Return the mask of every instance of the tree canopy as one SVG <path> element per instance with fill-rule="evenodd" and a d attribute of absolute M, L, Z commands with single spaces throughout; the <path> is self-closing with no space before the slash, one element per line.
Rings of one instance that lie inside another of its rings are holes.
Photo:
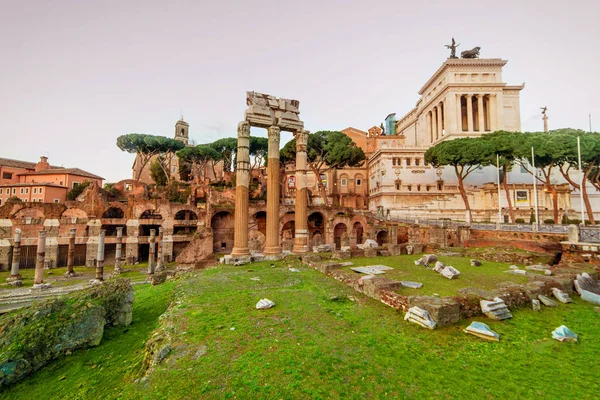
<path fill-rule="evenodd" d="M 132 133 L 119 136 L 117 139 L 117 145 L 120 150 L 139 155 L 141 164 L 138 168 L 138 173 L 135 179 L 139 180 L 141 171 L 147 164 L 152 157 L 158 155 L 163 155 L 159 160 L 159 164 L 168 180 L 170 180 L 170 164 L 175 153 L 185 147 L 184 143 L 180 141 L 162 136 L 158 136 L 146 134 Z"/>
<path fill-rule="evenodd" d="M 213 174 L 216 178 L 215 163 L 223 158 L 222 154 L 217 151 L 209 144 L 203 144 L 192 147 L 186 147 L 176 153 L 181 163 L 188 163 L 192 165 L 192 174 L 202 178 L 204 178 L 204 174 L 206 167 L 210 165 L 213 171 Z"/>
<path fill-rule="evenodd" d="M 237 138 L 222 138 L 210 144 L 212 148 L 221 154 L 223 161 L 223 170 L 228 172 L 232 170 L 234 159 L 237 152 Z"/>

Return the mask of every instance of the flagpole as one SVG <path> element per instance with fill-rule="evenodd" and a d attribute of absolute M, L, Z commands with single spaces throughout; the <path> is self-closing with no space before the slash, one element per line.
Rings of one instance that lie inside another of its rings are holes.
<path fill-rule="evenodd" d="M 500 201 L 500 192 L 501 194 L 500 187 L 500 177 L 499 160 L 499 156 L 497 153 L 497 173 L 498 193 L 498 223 L 500 224 L 502 221 L 502 209 Z M 503 178 L 506 179 L 506 177 Z"/>
<path fill-rule="evenodd" d="M 581 152 L 580 138 L 578 135 L 577 139 L 578 155 L 578 160 L 580 179 L 580 199 L 581 205 L 580 203 L 581 211 L 581 222 L 584 227 L 585 225 L 584 202 L 583 196 L 583 192 L 584 188 L 583 185 L 585 184 L 584 180 L 584 176 L 582 171 Z"/>
<path fill-rule="evenodd" d="M 539 224 L 539 216 L 538 205 L 537 186 L 536 181 L 537 177 L 536 176 L 536 172 L 534 154 L 534 150 L 533 145 L 531 149 L 532 155 L 533 179 L 534 196 L 535 208 L 535 217 L 536 221 L 535 222 L 537 227 Z"/>

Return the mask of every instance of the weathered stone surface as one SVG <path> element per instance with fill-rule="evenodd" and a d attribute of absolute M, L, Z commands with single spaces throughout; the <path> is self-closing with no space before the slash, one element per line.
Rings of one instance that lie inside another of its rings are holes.
<path fill-rule="evenodd" d="M 261 253 L 252 253 L 250 259 L 251 257 L 251 262 L 261 262 L 265 261 L 265 255 Z"/>
<path fill-rule="evenodd" d="M 558 304 L 546 296 L 539 294 L 538 297 L 541 303 L 548 307 L 557 307 L 558 305 Z"/>
<path fill-rule="evenodd" d="M 517 270 L 521 269 L 519 267 L 515 265 L 511 265 L 510 267 L 509 265 L 509 269 L 513 270 Z"/>
<path fill-rule="evenodd" d="M 346 251 L 338 250 L 333 253 L 332 258 L 339 259 L 350 259 L 351 257 L 351 253 L 350 251 Z"/>
<path fill-rule="evenodd" d="M 388 256 L 390 255 L 388 251 L 386 250 L 379 250 L 378 253 L 378 255 L 387 257 Z"/>
<path fill-rule="evenodd" d="M 321 259 L 320 255 L 316 254 L 304 254 L 302 257 L 302 262 L 305 263 L 309 263 L 321 261 Z"/>
<path fill-rule="evenodd" d="M 414 264 L 418 266 L 422 266 L 423 264 L 422 260 L 420 259 L 416 259 L 418 260 L 414 260 Z"/>
<path fill-rule="evenodd" d="M 541 311 L 541 308 L 540 301 L 535 299 L 532 299 L 532 309 L 535 311 Z"/>
<path fill-rule="evenodd" d="M 568 294 L 557 288 L 552 288 L 552 292 L 555 298 L 559 301 L 566 304 L 567 303 L 571 303 L 572 301 L 569 296 Z"/>
<path fill-rule="evenodd" d="M 339 264 L 343 267 L 346 267 L 354 265 L 353 262 L 343 262 Z"/>
<path fill-rule="evenodd" d="M 162 271 L 156 273 L 151 276 L 151 284 L 154 286 L 159 285 L 165 282 L 167 277 L 167 275 L 166 271 Z"/>
<path fill-rule="evenodd" d="M 564 342 L 577 342 L 578 340 L 578 336 L 571 330 L 564 325 L 561 325 L 552 332 L 552 338 L 559 341 Z"/>
<path fill-rule="evenodd" d="M 213 246 L 213 234 L 211 228 L 199 228 L 198 232 L 193 239 L 176 258 L 176 262 L 179 264 L 195 264 L 198 262 L 206 260 L 211 258 L 214 259 Z"/>
<path fill-rule="evenodd" d="M 401 281 L 402 285 L 402 286 L 410 288 L 418 289 L 422 287 L 423 285 L 422 283 L 410 281 Z"/>
<path fill-rule="evenodd" d="M 415 306 L 410 308 L 406 314 L 404 320 L 415 323 L 423 327 L 430 329 L 435 329 L 436 325 L 437 325 L 430 315 L 428 311 Z"/>
<path fill-rule="evenodd" d="M 275 306 L 275 303 L 272 301 L 266 298 L 260 300 L 259 301 L 256 305 L 256 309 L 259 310 L 263 310 L 271 308 Z"/>
<path fill-rule="evenodd" d="M 369 249 L 374 249 L 378 247 L 378 243 L 374 240 L 370 239 L 366 239 L 364 243 L 356 246 L 360 249 L 366 250 Z"/>
<path fill-rule="evenodd" d="M 39 303 L 20 311 L 5 315 L 0 317 L 0 386 L 11 384 L 25 377 L 43 366 L 50 361 L 76 349 L 98 345 L 103 335 L 105 325 L 130 325 L 133 300 L 133 290 L 128 280 L 118 279 L 96 287 Z"/>
<path fill-rule="evenodd" d="M 514 269 L 505 271 L 503 272 L 516 275 L 527 275 L 527 271 L 519 269 Z"/>
<path fill-rule="evenodd" d="M 423 264 L 424 265 L 429 267 L 430 264 L 435 264 L 438 260 L 436 255 L 432 254 L 425 254 L 427 255 L 423 255 L 421 259 Z"/>
<path fill-rule="evenodd" d="M 317 252 L 319 253 L 332 252 L 333 250 L 333 246 L 330 244 L 322 244 L 318 246 L 317 247 Z"/>
<path fill-rule="evenodd" d="M 483 264 L 479 261 L 475 259 L 471 259 L 470 262 L 471 266 L 477 267 L 482 265 Z M 481 324 L 484 325 L 486 324 Z"/>
<path fill-rule="evenodd" d="M 577 274 L 576 279 L 574 282 L 575 287 L 578 293 L 581 295 L 583 290 L 599 295 L 600 295 L 600 286 L 596 280 L 591 277 L 587 272 L 582 274 Z"/>
<path fill-rule="evenodd" d="M 439 261 L 438 260 L 435 264 L 435 266 L 433 268 L 434 271 L 439 273 L 445 268 L 445 264 L 443 262 Z"/>
<path fill-rule="evenodd" d="M 376 257 L 377 255 L 377 250 L 374 248 L 367 248 L 363 251 L 365 252 L 365 257 Z"/>
<path fill-rule="evenodd" d="M 392 268 L 382 265 L 372 265 L 374 266 L 355 267 L 349 268 L 352 270 L 356 272 L 372 275 L 383 274 L 386 270 L 390 270 L 394 268 Z"/>
<path fill-rule="evenodd" d="M 497 297 L 493 301 L 481 300 L 480 303 L 482 311 L 485 315 L 492 319 L 499 320 L 503 320 L 507 319 L 512 318 L 512 315 L 508 309 L 503 299 Z"/>
<path fill-rule="evenodd" d="M 460 271 L 451 266 L 445 266 L 440 272 L 441 275 L 449 279 L 456 279 L 460 275 Z"/>
<path fill-rule="evenodd" d="M 456 323 L 460 318 L 460 303 L 454 299 L 450 298 L 441 298 L 433 296 L 408 296 L 408 302 L 410 306 L 416 306 L 422 309 L 427 310 L 435 322 L 440 326 L 450 325 Z"/>
<path fill-rule="evenodd" d="M 463 331 L 466 333 L 471 334 L 486 340 L 495 341 L 499 341 L 499 335 L 495 332 L 490 329 L 486 324 L 479 322 L 474 321 Z"/>

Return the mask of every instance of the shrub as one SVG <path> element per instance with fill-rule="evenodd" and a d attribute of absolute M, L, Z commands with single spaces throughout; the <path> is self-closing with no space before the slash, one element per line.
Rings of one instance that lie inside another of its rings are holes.
<path fill-rule="evenodd" d="M 515 223 L 521 224 L 525 223 L 525 220 L 522 218 L 517 218 L 516 220 L 515 218 Z"/>
<path fill-rule="evenodd" d="M 544 224 L 553 224 L 555 223 L 553 219 L 546 219 L 542 222 L 544 222 Z"/>
<path fill-rule="evenodd" d="M 76 184 L 67 194 L 67 200 L 76 200 L 76 198 L 92 183 L 89 181 L 84 181 L 84 182 L 80 184 Z"/>

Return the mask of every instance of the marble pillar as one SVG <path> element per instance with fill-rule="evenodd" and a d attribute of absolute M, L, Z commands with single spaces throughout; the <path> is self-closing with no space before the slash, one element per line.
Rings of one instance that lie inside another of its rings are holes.
<path fill-rule="evenodd" d="M 101 230 L 98 237 L 98 244 L 96 264 L 95 279 L 100 282 L 104 280 L 103 276 L 104 268 L 104 256 L 105 250 L 104 252 L 105 240 L 105 230 Z"/>
<path fill-rule="evenodd" d="M 295 233 L 293 253 L 305 253 L 309 251 L 308 240 L 308 225 L 307 221 L 308 203 L 307 174 L 307 146 L 309 131 L 305 130 L 296 132 L 295 136 L 296 140 L 296 188 L 295 211 Z"/>
<path fill-rule="evenodd" d="M 438 123 L 437 118 L 437 107 L 434 107 L 431 112 L 432 114 L 432 135 L 434 138 L 434 140 L 438 139 L 437 136 L 437 127 Z"/>
<path fill-rule="evenodd" d="M 122 272 L 121 268 L 122 248 L 123 231 L 123 227 L 118 227 L 116 228 L 117 234 L 117 238 L 115 254 L 115 262 L 113 274 L 118 275 Z"/>
<path fill-rule="evenodd" d="M 480 132 L 484 132 L 485 130 L 485 120 L 484 105 L 483 107 L 484 99 L 483 101 L 484 95 L 480 93 L 477 97 L 478 104 L 477 106 L 478 110 L 477 115 L 478 113 L 478 131 Z"/>
<path fill-rule="evenodd" d="M 493 132 L 498 130 L 498 121 L 497 102 L 497 98 L 496 94 L 491 94 L 489 98 L 489 104 L 488 106 L 490 110 L 490 130 Z"/>
<path fill-rule="evenodd" d="M 71 277 L 75 276 L 74 270 L 73 268 L 74 264 L 75 246 L 76 232 L 76 228 L 70 228 L 69 231 L 68 253 L 67 256 L 67 270 L 65 274 L 66 277 Z"/>
<path fill-rule="evenodd" d="M 432 125 L 431 127 L 432 121 L 431 112 L 428 112 L 426 115 L 426 134 L 430 141 L 431 144 L 434 141 L 433 136 Z"/>
<path fill-rule="evenodd" d="M 279 243 L 279 220 L 280 198 L 279 170 L 280 158 L 279 154 L 280 134 L 280 128 L 277 126 L 271 126 L 268 130 L 268 162 L 267 185 L 266 237 L 264 254 L 267 256 L 281 256 L 281 247 Z"/>
<path fill-rule="evenodd" d="M 548 118 L 546 114 L 543 115 L 543 120 L 544 132 L 546 132 L 547 133 L 549 129 L 548 126 Z"/>
<path fill-rule="evenodd" d="M 46 231 L 41 230 L 38 237 L 36 262 L 34 276 L 34 283 L 33 287 L 40 287 L 43 285 L 44 271 L 45 253 Z"/>
<path fill-rule="evenodd" d="M 461 132 L 463 131 L 463 127 L 462 108 L 462 95 L 460 94 L 456 94 L 456 107 L 457 129 L 460 133 Z"/>
<path fill-rule="evenodd" d="M 442 137 L 443 130 L 444 126 L 443 121 L 443 115 L 442 111 L 443 103 L 439 103 L 437 107 L 437 124 L 436 139 L 438 139 Z"/>
<path fill-rule="evenodd" d="M 12 253 L 11 272 L 9 277 L 7 279 L 8 283 L 13 286 L 21 286 L 22 284 L 21 276 L 19 272 L 20 260 L 20 252 L 21 238 L 22 232 L 20 228 L 16 228 L 14 238 Z"/>
<path fill-rule="evenodd" d="M 149 275 L 153 275 L 155 271 L 155 240 L 156 230 L 154 229 L 150 229 L 150 236 L 148 237 L 149 249 L 148 269 L 148 273 Z"/>
<path fill-rule="evenodd" d="M 233 257 L 250 256 L 248 245 L 248 234 L 249 226 L 248 221 L 249 207 L 248 209 L 249 195 L 250 163 L 249 149 L 250 129 L 250 123 L 243 121 L 238 124 L 238 143 L 236 159 L 237 160 L 236 181 L 236 188 L 234 224 L 234 246 L 231 254 Z"/>
<path fill-rule="evenodd" d="M 467 112 L 467 130 L 468 132 L 472 132 L 474 131 L 473 124 L 473 109 L 472 96 L 471 94 L 467 94 L 466 102 Z"/>

